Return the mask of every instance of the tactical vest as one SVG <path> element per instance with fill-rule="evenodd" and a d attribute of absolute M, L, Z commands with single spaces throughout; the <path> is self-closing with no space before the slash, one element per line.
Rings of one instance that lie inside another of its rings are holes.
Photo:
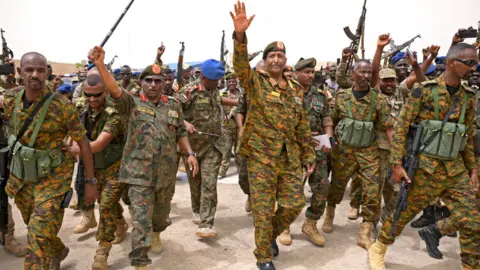
<path fill-rule="evenodd" d="M 32 133 L 30 139 L 28 146 L 24 145 L 19 142 L 13 146 L 13 144 L 16 140 L 16 135 L 10 135 L 8 141 L 9 146 L 12 147 L 12 159 L 10 165 L 10 170 L 13 175 L 19 179 L 28 182 L 36 183 L 40 180 L 48 177 L 53 169 L 61 165 L 64 159 L 63 157 L 63 153 L 60 147 L 52 150 L 40 150 L 33 148 L 37 136 L 41 126 L 46 116 L 49 106 L 55 95 L 51 95 L 40 110 L 37 121 L 34 121 L 35 125 Z M 17 133 L 19 128 L 19 124 L 17 121 L 17 110 L 25 90 L 22 90 L 17 94 L 12 118 L 12 122 L 15 133 Z"/>
<path fill-rule="evenodd" d="M 441 130 L 425 148 L 421 154 L 444 160 L 448 160 L 455 159 L 458 155 L 458 153 L 464 150 L 467 140 L 466 127 L 463 123 L 466 110 L 467 100 L 467 93 L 464 94 L 460 117 L 458 123 L 446 122 L 442 129 L 442 121 L 439 117 L 439 101 L 438 90 L 435 85 L 432 89 L 434 104 L 434 108 L 435 120 L 423 120 L 420 124 L 424 127 L 421 139 L 422 144 L 436 131 Z"/>
<path fill-rule="evenodd" d="M 352 104 L 350 98 L 346 102 L 346 106 L 348 114 L 348 117 L 341 119 L 338 125 L 338 133 L 340 141 L 344 144 L 350 147 L 367 147 L 371 146 L 374 141 L 375 135 L 375 128 L 374 124 L 371 120 L 372 115 L 375 107 L 375 102 L 377 95 L 376 91 L 371 90 L 372 93 L 369 112 L 367 118 L 364 120 L 354 120 L 352 113 Z M 346 91 L 350 96 L 353 95 L 352 90 Z"/>

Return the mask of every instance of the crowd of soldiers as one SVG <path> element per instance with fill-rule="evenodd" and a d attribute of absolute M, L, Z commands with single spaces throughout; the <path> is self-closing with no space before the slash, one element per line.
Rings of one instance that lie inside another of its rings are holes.
<path fill-rule="evenodd" d="M 18 256 L 25 256 L 24 269 L 58 269 L 70 251 L 57 235 L 62 225 L 64 210 L 67 206 L 83 211 L 82 221 L 72 231 L 79 235 L 98 226 L 96 234 L 98 245 L 92 266 L 96 270 L 108 269 L 108 257 L 113 245 L 121 243 L 129 227 L 123 213 L 122 201 L 129 207 L 132 224 L 130 262 L 135 269 L 145 269 L 152 263 L 148 252 L 158 254 L 164 250 L 160 235 L 171 223 L 169 216 L 180 159 L 184 163 L 190 186 L 193 224 L 199 225 L 195 235 L 200 238 L 215 238 L 217 234 L 214 224 L 217 204 L 217 179 L 225 177 L 232 154 L 236 161 L 240 187 L 246 196 L 245 211 L 253 213 L 257 265 L 259 269 L 275 269 L 273 258 L 279 255 L 277 240 L 284 245 L 291 245 L 290 225 L 296 220 L 306 204 L 304 186 L 307 181 L 312 193 L 301 230 L 315 246 L 324 246 L 326 240 L 316 225 L 323 215 L 322 232 L 329 234 L 334 232 L 335 208 L 342 200 L 347 184 L 351 180 L 349 220 L 362 218 L 356 244 L 367 251 L 370 269 L 385 269 L 385 254 L 407 224 L 423 209 L 423 215 L 411 225 L 417 228 L 430 256 L 440 260 L 439 239 L 446 235 L 459 237 L 462 269 L 480 269 L 480 223 L 477 167 L 480 163 L 480 146 L 476 139 L 480 76 L 477 52 L 480 46 L 467 44 L 456 34 L 446 57 L 438 57 L 439 46 L 433 45 L 423 50 L 423 62 L 419 63 L 416 54 L 400 52 L 391 58 L 387 66 L 381 66 L 382 53 L 391 40 L 390 34 L 380 34 L 373 60 L 358 59 L 351 69 L 347 63 L 353 52 L 348 48 L 343 50 L 339 64 L 330 66 L 327 75 L 317 71 L 315 58 L 301 58 L 293 67 L 286 65 L 286 46 L 278 40 L 267 45 L 256 68 L 250 67 L 246 33 L 255 16 L 247 17 L 244 3 L 238 2 L 231 14 L 234 25 L 234 45 L 233 68 L 225 70 L 225 63 L 212 59 L 204 61 L 200 68 L 187 70 L 184 75 L 185 86 L 175 80 L 174 72 L 162 64 L 163 45 L 159 48 L 154 62 L 134 77 L 128 65 L 113 73 L 104 63 L 105 51 L 96 45 L 87 55 L 92 64 L 78 74 L 79 84 L 69 88 L 56 78 L 44 55 L 34 52 L 23 54 L 18 72 L 21 77 L 16 83 L 3 83 L 1 100 L 3 128 L 1 146 L 9 146 L 11 153 L 10 174 L 5 191 L 15 202 L 28 229 L 27 247 L 15 240 L 13 219 L 10 205 L 5 249 Z M 421 144 L 416 171 L 409 175 L 401 165 L 411 146 L 411 135 L 423 128 L 419 135 Z M 401 180 L 411 183 L 406 206 L 396 220 L 394 214 Z M 72 180 L 79 182 L 79 170 L 84 174 L 85 188 L 70 201 Z M 100 218 L 98 224 L 94 214 L 95 201 L 98 203 Z"/>

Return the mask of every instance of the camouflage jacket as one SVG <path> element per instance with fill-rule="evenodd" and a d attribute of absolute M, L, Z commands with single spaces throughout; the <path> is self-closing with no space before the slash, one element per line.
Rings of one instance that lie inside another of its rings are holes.
<path fill-rule="evenodd" d="M 403 88 L 397 87 L 394 93 L 389 96 L 382 93 L 390 109 L 390 116 L 396 124 L 397 121 L 403 106 L 406 102 L 408 97 L 409 92 L 402 91 Z M 387 136 L 385 130 L 377 130 L 376 135 L 376 139 L 378 147 L 385 150 L 390 150 L 390 144 Z"/>
<path fill-rule="evenodd" d="M 451 97 L 446 87 L 444 74 L 434 80 L 421 83 L 414 86 L 412 92 L 403 108 L 396 126 L 391 153 L 391 163 L 399 165 L 402 164 L 402 158 L 406 155 L 404 145 L 406 145 L 408 131 L 411 124 L 417 124 L 424 120 L 431 120 L 435 119 L 434 112 L 434 104 L 432 90 L 433 86 L 437 87 L 439 95 L 439 115 L 440 121 L 444 118 L 447 113 L 454 98 L 461 98 L 448 121 L 457 123 L 461 114 L 464 95 L 468 95 L 467 104 L 464 123 L 467 127 L 468 140 L 464 150 L 455 160 L 441 160 L 421 154 L 419 154 L 419 168 L 423 169 L 431 175 L 442 162 L 445 167 L 449 177 L 457 175 L 466 169 L 470 170 L 477 168 L 474 155 L 473 136 L 476 128 L 475 111 L 475 102 L 474 93 L 469 89 L 462 85 L 459 90 Z"/>
<path fill-rule="evenodd" d="M 135 95 L 139 96 L 142 89 L 137 85 L 133 79 L 131 79 L 130 82 L 126 88 L 123 87 L 123 83 L 122 80 L 117 81 L 118 86 L 119 86 L 126 91 L 134 95 Z"/>
<path fill-rule="evenodd" d="M 353 84 L 352 83 L 350 79 L 347 75 L 347 63 L 340 63 L 337 68 L 336 75 L 336 80 L 340 88 L 346 89 L 351 88 Z M 335 99 L 335 94 L 334 96 L 332 92 L 332 94 Z"/>
<path fill-rule="evenodd" d="M 248 59 L 247 45 L 238 43 L 235 39 L 234 48 L 233 65 L 241 84 L 248 96 L 249 112 L 240 144 L 239 155 L 248 156 L 268 165 L 276 166 L 277 159 L 281 154 L 282 150 L 286 147 L 289 162 L 289 166 L 296 167 L 307 164 L 314 164 L 316 159 L 311 143 L 311 134 L 306 111 L 303 105 L 303 90 L 301 86 L 293 81 L 289 81 L 287 87 L 283 88 L 272 78 L 265 73 L 260 73 L 251 69 Z"/>
<path fill-rule="evenodd" d="M 223 108 L 221 102 L 221 98 L 218 90 L 206 90 L 202 84 L 193 83 L 182 88 L 179 93 L 180 102 L 183 110 L 184 116 L 186 121 L 194 125 L 195 129 L 198 131 L 221 135 L 221 127 L 223 116 Z M 225 151 L 225 142 L 223 136 L 218 137 L 195 133 L 193 134 L 189 134 L 189 139 L 191 143 L 193 151 L 197 153 L 197 156 L 201 158 L 214 147 L 222 153 Z"/>
<path fill-rule="evenodd" d="M 132 95 L 124 90 L 121 97 L 116 100 L 112 98 L 117 104 L 117 108 L 121 114 L 129 113 L 129 117 L 127 135 L 127 141 L 124 150 L 120 168 L 119 177 L 119 182 L 135 185 L 155 187 L 157 189 L 166 186 L 172 178 L 175 180 L 176 166 L 172 166 L 177 160 L 176 143 L 182 137 L 188 136 L 183 121 L 183 117 L 180 105 L 175 99 L 163 96 L 157 105 L 142 99 L 134 99 Z"/>
<path fill-rule="evenodd" d="M 248 101 L 247 94 L 243 91 L 242 91 L 238 99 L 238 105 L 237 105 L 235 113 L 237 114 L 241 114 L 245 117 L 246 117 L 248 110 Z"/>
<path fill-rule="evenodd" d="M 223 105 L 223 110 L 225 117 L 222 124 L 222 128 L 228 129 L 230 131 L 236 132 L 237 128 L 236 122 L 235 119 L 235 115 L 237 108 L 237 106 L 229 106 Z M 227 90 L 221 92 L 221 96 L 230 99 L 238 99 L 241 94 L 241 93 L 240 89 L 237 89 L 237 92 L 238 93 L 234 94 Z"/>
<path fill-rule="evenodd" d="M 74 141 L 78 141 L 85 136 L 86 131 L 80 120 L 77 112 L 67 99 L 58 94 L 54 94 L 53 98 L 35 141 L 33 148 L 40 150 L 57 150 L 62 148 L 65 137 L 70 136 Z M 64 152 L 63 157 L 63 161 L 61 165 L 52 170 L 51 175 L 45 179 L 35 184 L 35 189 L 39 192 L 36 196 L 36 202 L 42 202 L 65 193 L 70 189 L 70 184 L 72 179 L 74 160 L 70 154 Z M 6 91 L 4 102 L 5 115 L 11 120 L 13 113 L 17 114 L 17 123 L 11 123 L 10 134 L 17 135 L 23 123 L 33 110 L 35 106 L 49 91 L 46 87 L 43 89 L 40 95 L 29 108 L 24 108 L 22 101 L 15 112 L 14 112 L 16 95 L 24 88 L 22 86 Z M 24 186 L 25 182 L 10 174 L 10 178 L 7 184 L 6 190 L 8 195 L 12 197 Z M 32 134 L 38 114 L 20 140 L 20 144 L 28 145 L 29 139 Z"/>

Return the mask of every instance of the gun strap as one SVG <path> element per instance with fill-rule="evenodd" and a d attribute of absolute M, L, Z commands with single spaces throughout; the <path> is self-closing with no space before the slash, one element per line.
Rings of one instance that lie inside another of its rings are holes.
<path fill-rule="evenodd" d="M 377 92 L 372 89 L 369 90 L 372 91 L 372 94 L 370 103 L 369 112 L 365 121 L 370 122 L 375 107 L 375 103 L 377 95 Z M 349 118 L 353 119 L 352 108 L 351 97 L 355 98 L 355 96 L 353 94 L 353 87 L 350 94 L 350 100 L 349 98 L 346 102 L 346 106 L 348 115 Z"/>

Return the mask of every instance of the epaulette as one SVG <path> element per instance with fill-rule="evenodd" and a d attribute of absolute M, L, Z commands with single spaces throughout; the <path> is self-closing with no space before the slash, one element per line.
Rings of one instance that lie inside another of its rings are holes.
<path fill-rule="evenodd" d="M 153 109 L 152 111 L 152 109 L 145 106 L 138 106 L 137 105 L 136 110 L 142 113 L 149 114 L 147 115 L 155 116 L 155 113 Z"/>
<path fill-rule="evenodd" d="M 174 101 L 178 103 L 180 103 L 180 101 L 175 97 L 171 96 L 167 96 L 168 99 Z"/>
<path fill-rule="evenodd" d="M 437 80 L 429 80 L 427 81 L 421 82 L 420 85 L 422 86 L 433 85 L 438 84 Z"/>
<path fill-rule="evenodd" d="M 297 80 L 294 79 L 290 80 L 290 81 L 297 86 L 302 87 L 302 86 Z"/>
<path fill-rule="evenodd" d="M 108 107 L 105 109 L 105 113 L 106 111 L 108 115 L 111 115 L 115 113 L 118 113 L 118 111 L 112 107 Z"/>

